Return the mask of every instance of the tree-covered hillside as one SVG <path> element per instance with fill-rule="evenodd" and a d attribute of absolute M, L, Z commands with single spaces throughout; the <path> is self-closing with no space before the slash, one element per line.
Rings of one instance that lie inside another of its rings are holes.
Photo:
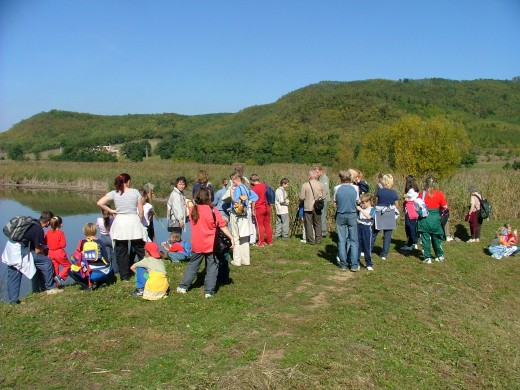
<path fill-rule="evenodd" d="M 424 118 L 442 116 L 464 127 L 474 147 L 480 151 L 496 148 L 509 149 L 512 154 L 517 155 L 520 147 L 520 83 L 516 78 L 511 81 L 490 80 L 456 81 L 442 79 L 406 80 L 397 81 L 373 80 L 350 82 L 323 82 L 305 87 L 283 96 L 275 103 L 247 108 L 235 114 L 217 114 L 190 116 L 171 114 L 104 116 L 67 112 L 55 110 L 38 114 L 13 126 L 9 131 L 0 134 L 0 146 L 5 151 L 20 146 L 25 153 L 43 151 L 62 147 L 67 150 L 146 139 L 161 139 L 153 153 L 180 161 L 194 161 L 204 163 L 231 163 L 237 160 L 260 164 L 275 162 L 309 163 L 319 161 L 328 165 L 336 161 L 345 150 L 345 145 L 357 154 L 363 140 L 369 132 L 394 123 L 408 113 Z"/>

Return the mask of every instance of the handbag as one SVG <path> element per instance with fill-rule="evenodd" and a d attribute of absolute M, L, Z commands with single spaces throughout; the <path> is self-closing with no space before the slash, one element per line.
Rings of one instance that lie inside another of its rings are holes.
<path fill-rule="evenodd" d="M 309 184 L 313 195 L 313 197 L 315 200 L 314 206 L 314 210 L 319 214 L 324 208 L 324 201 L 320 196 L 317 200 L 315 197 L 312 185 L 311 184 L 309 180 Z"/>
<path fill-rule="evenodd" d="M 216 226 L 216 230 L 214 242 L 213 253 L 217 255 L 221 255 L 229 251 L 231 247 L 231 241 L 220 228 L 217 224 L 213 206 L 211 209 L 215 226 Z"/>

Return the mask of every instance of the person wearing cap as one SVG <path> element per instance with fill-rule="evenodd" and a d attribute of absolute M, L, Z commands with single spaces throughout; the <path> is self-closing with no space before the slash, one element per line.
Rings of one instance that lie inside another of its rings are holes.
<path fill-rule="evenodd" d="M 133 264 L 130 268 L 132 272 L 136 273 L 136 290 L 130 295 L 135 296 L 141 296 L 147 300 L 157 300 L 166 297 L 169 289 L 169 285 L 165 265 L 161 258 L 160 252 L 157 244 L 153 242 L 147 242 L 144 247 L 145 253 L 145 257 L 140 261 Z"/>

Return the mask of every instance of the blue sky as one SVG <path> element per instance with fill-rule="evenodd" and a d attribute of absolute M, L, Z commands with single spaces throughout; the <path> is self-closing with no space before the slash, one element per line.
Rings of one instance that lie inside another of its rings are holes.
<path fill-rule="evenodd" d="M 0 0 L 0 131 L 9 129 L 12 125 L 37 113 L 54 109 L 109 115 L 136 113 L 160 113 L 199 114 L 238 111 L 249 106 L 271 103 L 289 92 L 323 80 L 348 81 L 378 78 L 390 79 L 439 77 L 460 80 L 471 80 L 480 78 L 507 79 L 520 75 L 520 0 L 514 0 L 318 0 L 229 0 Z"/>

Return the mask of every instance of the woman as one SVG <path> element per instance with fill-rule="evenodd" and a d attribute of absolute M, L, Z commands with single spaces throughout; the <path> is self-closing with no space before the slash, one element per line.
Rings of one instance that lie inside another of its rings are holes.
<path fill-rule="evenodd" d="M 417 223 L 418 215 L 415 209 L 414 201 L 417 197 L 419 191 L 418 186 L 414 177 L 410 175 L 406 177 L 404 201 L 403 208 L 405 216 L 405 231 L 407 238 L 407 244 L 399 249 L 403 251 L 410 251 L 417 248 L 418 237 L 417 234 Z"/>
<path fill-rule="evenodd" d="M 185 228 L 186 222 L 186 199 L 184 194 L 184 190 L 188 184 L 186 178 L 183 176 L 181 176 L 176 179 L 174 184 L 174 188 L 169 197 L 167 204 L 168 227 L 168 231 L 171 232 L 176 231 L 182 234 L 183 229 Z"/>
<path fill-rule="evenodd" d="M 247 217 L 251 215 L 251 210 L 254 210 L 254 203 L 258 198 L 256 194 L 248 189 L 243 182 L 243 177 L 238 173 L 234 173 L 231 177 L 232 184 L 231 191 L 231 210 L 230 219 L 231 229 L 235 244 L 233 251 L 233 260 L 230 264 L 237 266 L 246 265 L 250 265 L 250 246 L 249 246 L 251 227 Z"/>
<path fill-rule="evenodd" d="M 219 211 L 211 206 L 211 195 L 209 189 L 205 188 L 201 188 L 196 193 L 194 199 L 195 204 L 191 206 L 189 217 L 192 226 L 193 244 L 189 263 L 186 269 L 182 280 L 177 288 L 177 293 L 185 294 L 196 276 L 202 260 L 206 260 L 206 273 L 204 285 L 205 294 L 205 298 L 211 298 L 215 293 L 217 283 L 218 269 L 218 262 L 217 258 L 213 253 L 213 249 L 218 226 L 231 241 L 231 249 L 234 245 L 233 238 L 224 221 Z"/>
<path fill-rule="evenodd" d="M 475 185 L 470 185 L 468 189 L 470 193 L 470 203 L 468 215 L 468 221 L 470 226 L 471 238 L 467 242 L 479 242 L 481 230 L 482 220 L 480 216 L 480 210 L 481 208 L 480 201 L 482 198 L 480 194 L 479 194 Z"/>
<path fill-rule="evenodd" d="M 423 250 L 424 258 L 421 262 L 431 264 L 431 247 L 432 245 L 436 256 L 435 261 L 445 261 L 444 252 L 441 244 L 444 238 L 444 231 L 441 222 L 441 211 L 447 208 L 447 202 L 443 193 L 435 188 L 438 186 L 433 177 L 428 177 L 425 182 L 424 190 L 419 193 L 418 197 L 423 199 L 428 209 L 428 216 L 418 219 L 418 232 L 421 236 L 421 242 Z"/>
<path fill-rule="evenodd" d="M 259 197 L 255 204 L 254 210 L 252 211 L 256 219 L 256 226 L 258 234 L 258 246 L 260 247 L 273 244 L 273 239 L 271 223 L 271 207 L 268 202 L 266 196 L 267 184 L 260 182 L 260 177 L 256 174 L 252 174 L 250 177 L 250 182 L 252 186 L 251 190 Z"/>
<path fill-rule="evenodd" d="M 392 235 L 393 230 L 396 228 L 396 215 L 399 215 L 398 206 L 398 201 L 399 197 L 397 193 L 393 188 L 394 181 L 392 174 L 384 174 L 381 181 L 382 187 L 377 189 L 375 196 L 375 205 L 376 211 L 374 227 L 372 238 L 372 249 L 377 238 L 379 231 L 383 230 L 383 248 L 381 254 L 380 253 L 381 260 L 386 260 L 389 253 Z"/>
<path fill-rule="evenodd" d="M 115 216 L 114 220 L 110 229 L 110 236 L 115 243 L 114 248 L 115 253 L 120 275 L 121 281 L 129 281 L 131 273 L 130 268 L 131 265 L 128 250 L 129 241 L 133 250 L 140 261 L 144 256 L 144 245 L 147 234 L 141 223 L 143 216 L 143 204 L 141 195 L 139 191 L 131 187 L 131 178 L 127 173 L 121 173 L 114 181 L 115 190 L 110 192 L 97 201 L 97 205 L 103 210 Z M 107 204 L 112 201 L 114 203 L 115 209 L 110 208 Z"/>

